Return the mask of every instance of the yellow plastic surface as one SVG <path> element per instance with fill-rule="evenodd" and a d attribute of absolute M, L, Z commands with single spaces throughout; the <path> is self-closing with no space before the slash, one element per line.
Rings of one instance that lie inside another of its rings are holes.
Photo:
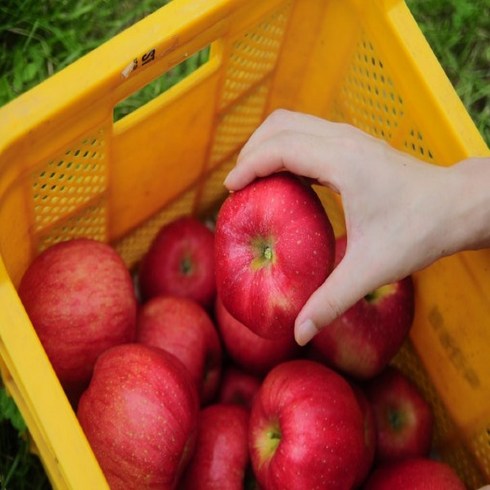
<path fill-rule="evenodd" d="M 32 258 L 52 243 L 78 236 L 89 236 L 112 243 L 131 267 L 136 264 L 161 225 L 181 214 L 211 215 L 226 195 L 222 181 L 247 137 L 274 108 L 283 107 L 353 124 L 432 164 L 449 165 L 471 155 L 489 155 L 488 149 L 402 0 L 175 0 L 0 110 L 0 349 L 2 378 L 27 422 L 34 443 L 55 489 L 100 489 L 108 487 L 14 289 Z M 438 449 L 473 489 L 490 480 L 490 256 L 488 251 L 459 254 L 437 263 L 416 275 L 417 313 L 410 340 L 395 361 L 423 388 L 436 410 Z M 210 60 L 173 88 L 117 122 L 112 122 L 115 105 L 193 54 L 211 44 Z M 338 199 L 323 188 L 317 188 L 338 233 L 343 229 L 343 215 Z"/>

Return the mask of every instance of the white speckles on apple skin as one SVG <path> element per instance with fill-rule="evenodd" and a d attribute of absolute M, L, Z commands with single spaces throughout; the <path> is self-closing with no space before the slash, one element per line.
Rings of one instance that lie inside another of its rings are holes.
<path fill-rule="evenodd" d="M 350 386 L 338 374 L 321 364 L 305 360 L 297 360 L 284 363 L 272 369 L 266 377 L 252 407 L 250 422 L 252 437 L 257 436 L 269 420 L 278 419 L 282 436 L 280 444 L 270 461 L 260 464 L 253 450 L 251 454 L 252 462 L 260 483 L 273 490 L 313 489 L 318 488 L 347 489 L 353 486 L 357 465 L 363 451 L 364 439 L 363 417 Z"/>
<path fill-rule="evenodd" d="M 81 399 L 77 413 L 81 425 L 112 488 L 119 489 L 142 488 L 150 477 L 152 485 L 160 484 L 172 488 L 179 470 L 179 464 L 187 443 L 194 440 L 199 405 L 197 391 L 183 365 L 177 359 L 161 350 L 137 344 L 126 344 L 107 351 L 99 357 L 90 386 Z"/>
<path fill-rule="evenodd" d="M 288 174 L 276 174 L 268 178 L 260 179 L 252 185 L 230 195 L 223 204 L 218 215 L 215 238 L 216 254 L 216 273 L 218 292 L 230 313 L 256 333 L 268 339 L 291 334 L 297 313 L 315 289 L 320 286 L 333 268 L 334 240 L 332 227 L 319 200 L 310 187 L 305 187 L 299 180 Z M 274 246 L 271 253 L 274 260 L 260 267 L 255 264 L 254 253 L 250 244 L 274 236 Z"/>
<path fill-rule="evenodd" d="M 401 346 L 412 325 L 415 312 L 414 286 L 411 277 L 400 280 L 395 287 L 384 290 L 392 292 L 372 301 L 360 300 L 343 314 L 320 332 L 312 341 L 312 348 L 326 361 L 342 372 L 358 379 L 365 379 L 375 376 L 389 363 Z"/>

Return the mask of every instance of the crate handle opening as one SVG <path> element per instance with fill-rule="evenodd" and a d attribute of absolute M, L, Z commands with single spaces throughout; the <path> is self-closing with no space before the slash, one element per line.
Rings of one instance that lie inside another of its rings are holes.
<path fill-rule="evenodd" d="M 151 81 L 125 98 L 114 106 L 113 115 L 114 122 L 118 121 L 157 97 L 168 90 L 172 87 L 191 75 L 199 68 L 209 61 L 210 57 L 210 45 L 207 45 L 178 64 L 162 75 Z M 128 72 L 137 69 L 139 64 L 143 65 L 152 60 L 155 55 L 154 49 L 141 56 L 141 59 L 135 59 L 127 68 Z"/>

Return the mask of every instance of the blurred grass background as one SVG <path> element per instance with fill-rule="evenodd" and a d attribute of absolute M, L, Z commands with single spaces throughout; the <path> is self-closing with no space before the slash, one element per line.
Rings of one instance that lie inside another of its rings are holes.
<path fill-rule="evenodd" d="M 125 28 L 168 2 L 169 0 L 48 0 L 41 2 L 30 0 L 1 0 L 0 5 L 0 106 L 14 98 L 93 49 Z M 490 83 L 490 8 L 488 0 L 406 0 L 409 6 L 456 90 L 485 140 L 490 145 Z M 149 100 L 175 82 L 197 63 L 203 62 L 207 53 L 201 53 L 146 88 L 135 98 L 129 100 L 117 108 L 116 118 L 120 117 L 142 103 L 143 98 Z"/>
<path fill-rule="evenodd" d="M 33 0 L 3 0 L 0 4 L 0 106 L 52 75 L 127 27 L 171 0 L 49 0 L 41 2 Z M 490 9 L 488 0 L 406 0 L 408 5 L 452 83 L 486 142 L 490 145 L 490 42 Z M 0 490 L 49 489 L 50 485 L 37 458 L 30 453 L 26 428 L 15 406 L 4 391 L 0 389 Z M 191 71 L 206 59 L 207 52 L 198 54 L 118 106 L 118 118 L 160 93 Z"/>

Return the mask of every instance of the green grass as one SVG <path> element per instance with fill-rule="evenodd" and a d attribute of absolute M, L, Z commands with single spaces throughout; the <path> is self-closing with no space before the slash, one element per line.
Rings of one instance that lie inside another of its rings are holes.
<path fill-rule="evenodd" d="M 23 0 L 20 5 L 12 0 L 8 0 L 0 8 L 0 73 L 5 74 L 0 80 L 0 106 L 6 103 L 95 48 L 105 41 L 132 24 L 170 1 L 171 0 L 128 0 L 120 2 L 113 0 L 51 0 L 44 2 L 35 2 L 31 0 Z M 208 48 L 189 58 L 182 64 L 169 71 L 164 77 L 160 77 L 126 100 L 116 106 L 114 115 L 115 121 L 166 90 L 205 61 L 210 53 Z"/>
<path fill-rule="evenodd" d="M 3 0 L 0 5 L 0 106 L 19 95 L 96 47 L 122 30 L 169 1 L 164 0 L 64 0 Z M 490 14 L 487 0 L 406 0 L 409 6 L 461 99 L 487 143 L 490 143 L 490 83 Z M 0 490 L 9 489 L 21 490 L 51 488 L 38 459 L 30 453 L 26 429 L 14 404 L 0 388 Z M 207 50 L 191 58 L 183 65 L 176 68 L 118 106 L 116 118 L 121 117 L 167 88 L 206 59 Z"/>
<path fill-rule="evenodd" d="M 490 7 L 488 0 L 407 0 L 407 3 L 438 59 L 487 144 L 490 145 Z"/>
<path fill-rule="evenodd" d="M 47 0 L 40 2 L 33 0 L 3 0 L 0 7 L 0 71 L 3 75 L 0 82 L 0 106 L 71 63 L 133 23 L 168 2 L 164 0 Z"/>
<path fill-rule="evenodd" d="M 39 459 L 31 453 L 26 425 L 12 399 L 6 393 L 2 388 L 0 394 L 0 490 L 42 490 L 51 488 Z"/>
<path fill-rule="evenodd" d="M 93 49 L 125 28 L 170 0 L 49 0 L 42 2 L 30 0 L 3 0 L 0 8 L 0 106 L 14 98 Z M 490 40 L 490 10 L 487 0 L 406 0 L 409 6 L 456 90 L 485 140 L 490 144 Z M 189 60 L 186 65 L 157 80 L 134 97 L 117 107 L 115 117 L 119 118 L 166 89 L 182 76 L 182 70 L 188 70 L 192 63 L 203 61 L 207 52 Z"/>
<path fill-rule="evenodd" d="M 51 0 L 40 2 L 29 0 L 4 0 L 0 6 L 0 106 L 32 87 L 93 49 L 125 28 L 169 1 L 165 0 Z M 456 90 L 485 140 L 490 144 L 490 44 L 490 10 L 487 0 L 406 0 L 409 6 Z M 162 77 L 123 104 L 118 106 L 115 115 L 117 119 L 163 91 L 181 77 L 182 68 L 173 70 L 167 77 Z M 192 63 L 204 61 L 205 53 L 191 59 L 182 69 L 187 71 Z"/>

